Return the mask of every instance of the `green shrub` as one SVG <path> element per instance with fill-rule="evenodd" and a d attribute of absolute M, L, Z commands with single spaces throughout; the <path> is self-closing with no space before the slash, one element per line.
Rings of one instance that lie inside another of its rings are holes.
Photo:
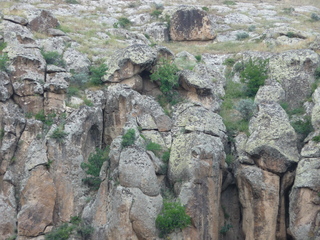
<path fill-rule="evenodd" d="M 201 62 L 202 56 L 200 55 L 196 55 L 195 57 L 197 61 L 197 62 Z"/>
<path fill-rule="evenodd" d="M 2 42 L 0 42 L 0 53 L 2 53 L 3 49 L 6 48 L 7 44 L 8 43 Z"/>
<path fill-rule="evenodd" d="M 220 230 L 220 234 L 221 234 L 225 236 L 228 231 L 233 227 L 231 224 L 225 224 Z"/>
<path fill-rule="evenodd" d="M 124 28 L 126 29 L 130 27 L 132 23 L 131 22 L 128 18 L 124 17 L 120 17 L 118 20 L 118 22 L 113 25 L 115 28 L 122 27 L 120 28 Z"/>
<path fill-rule="evenodd" d="M 245 83 L 247 84 L 246 95 L 249 97 L 254 97 L 258 90 L 260 86 L 264 85 L 265 80 L 268 78 L 268 68 L 267 68 L 269 61 L 260 59 L 254 61 L 250 58 L 249 62 L 245 64 L 244 69 L 244 70 L 240 72 L 240 76 L 241 82 Z"/>
<path fill-rule="evenodd" d="M 223 64 L 224 65 L 229 66 L 227 67 L 232 67 L 236 62 L 236 60 L 232 58 L 229 58 L 225 59 L 225 60 Z"/>
<path fill-rule="evenodd" d="M 292 15 L 291 14 L 296 10 L 294 8 L 290 7 L 288 8 L 283 8 L 283 12 L 286 14 Z"/>
<path fill-rule="evenodd" d="M 240 72 L 244 70 L 245 66 L 243 62 L 239 62 L 235 64 L 233 70 L 236 72 Z"/>
<path fill-rule="evenodd" d="M 161 157 L 163 162 L 166 163 L 168 163 L 170 158 L 170 150 L 166 151 L 165 151 L 162 156 L 163 157 Z"/>
<path fill-rule="evenodd" d="M 83 224 L 81 224 L 76 230 L 78 235 L 82 237 L 81 238 L 85 240 L 89 239 L 93 232 L 94 232 L 94 228 L 91 226 Z"/>
<path fill-rule="evenodd" d="M 159 230 L 160 232 L 159 236 L 164 237 L 175 230 L 176 229 L 182 229 L 190 225 L 191 223 L 191 217 L 186 214 L 186 210 L 184 206 L 182 206 L 180 202 L 172 202 L 164 201 L 163 206 L 161 213 L 157 216 L 156 221 L 156 226 Z"/>
<path fill-rule="evenodd" d="M 320 16 L 315 13 L 312 13 L 311 16 L 311 20 L 314 21 L 320 21 Z"/>
<path fill-rule="evenodd" d="M 209 8 L 205 6 L 201 8 L 203 9 L 201 10 L 207 11 L 208 13 L 209 9 Z"/>
<path fill-rule="evenodd" d="M 4 129 L 0 129 L 0 140 L 2 140 L 5 134 L 5 133 Z"/>
<path fill-rule="evenodd" d="M 56 114 L 55 113 L 51 113 L 47 115 L 45 115 L 44 110 L 43 110 L 39 111 L 39 112 L 35 114 L 35 119 L 43 122 L 45 125 L 50 126 L 53 124 L 54 120 L 54 119 L 56 116 Z"/>
<path fill-rule="evenodd" d="M 162 14 L 162 10 L 157 10 L 157 9 L 151 12 L 153 13 L 149 14 L 153 17 L 156 17 L 158 19 L 161 14 Z"/>
<path fill-rule="evenodd" d="M 241 32 L 236 34 L 236 39 L 239 40 L 243 40 L 249 37 L 249 34 L 246 32 Z"/>
<path fill-rule="evenodd" d="M 296 34 L 292 32 L 287 32 L 286 36 L 289 38 L 292 38 L 296 37 Z"/>
<path fill-rule="evenodd" d="M 248 28 L 249 33 L 250 32 L 254 32 L 256 30 L 256 26 L 254 25 L 250 25 Z"/>
<path fill-rule="evenodd" d="M 304 119 L 298 120 L 290 123 L 296 132 L 297 133 L 303 136 L 301 137 L 304 138 L 310 133 L 314 130 L 311 122 L 311 118 L 308 116 L 304 117 Z"/>
<path fill-rule="evenodd" d="M 64 132 L 62 128 L 63 127 L 57 127 L 52 133 L 50 136 L 50 138 L 56 139 L 55 140 L 59 143 L 60 143 L 64 142 L 65 138 L 68 134 L 69 133 Z"/>
<path fill-rule="evenodd" d="M 319 66 L 315 69 L 315 73 L 314 74 L 316 79 L 320 79 L 320 66 Z"/>
<path fill-rule="evenodd" d="M 254 111 L 256 107 L 256 106 L 253 100 L 251 99 L 241 99 L 238 103 L 235 109 L 239 111 L 241 115 L 244 120 L 249 121 L 252 116 Z"/>
<path fill-rule="evenodd" d="M 80 3 L 76 0 L 65 0 L 66 3 L 71 4 L 78 4 Z"/>
<path fill-rule="evenodd" d="M 229 165 L 233 162 L 235 158 L 234 157 L 232 154 L 227 154 L 226 157 L 225 162 Z"/>
<path fill-rule="evenodd" d="M 86 98 L 84 98 L 83 101 L 85 105 L 90 107 L 94 106 L 93 102 L 90 100 Z"/>
<path fill-rule="evenodd" d="M 95 153 L 91 153 L 88 159 L 88 163 L 83 162 L 82 164 L 81 162 L 81 168 L 90 176 L 83 179 L 81 180 L 90 187 L 91 187 L 95 190 L 99 189 L 100 183 L 101 183 L 100 174 L 101 168 L 104 162 L 108 160 L 109 160 L 109 149 L 108 147 L 104 149 L 102 149 L 96 148 L 96 152 Z"/>
<path fill-rule="evenodd" d="M 228 5 L 236 5 L 236 2 L 229 0 L 225 1 L 224 0 L 223 4 Z"/>
<path fill-rule="evenodd" d="M 162 151 L 162 149 L 161 145 L 158 144 L 151 141 L 147 144 L 146 149 L 147 151 L 151 151 L 157 156 L 158 156 L 160 151 Z"/>
<path fill-rule="evenodd" d="M 318 136 L 315 136 L 311 139 L 316 142 L 320 142 L 320 135 L 316 135 Z"/>
<path fill-rule="evenodd" d="M 65 61 L 63 60 L 62 55 L 55 51 L 50 51 L 46 52 L 42 49 L 41 48 L 41 52 L 47 64 L 50 64 L 55 65 L 61 67 L 65 67 L 66 65 Z"/>
<path fill-rule="evenodd" d="M 83 72 L 79 72 L 81 73 L 73 73 L 72 77 L 70 79 L 70 83 L 80 85 L 78 86 L 82 86 L 88 82 L 90 78 L 88 74 Z"/>
<path fill-rule="evenodd" d="M 135 131 L 134 129 L 130 129 L 122 136 L 122 140 L 121 144 L 123 148 L 130 146 L 134 144 L 136 138 L 135 135 Z"/>
<path fill-rule="evenodd" d="M 65 223 L 63 224 L 49 233 L 45 235 L 45 239 L 48 240 L 68 240 L 74 229 L 74 226 L 69 226 L 68 223 Z"/>
<path fill-rule="evenodd" d="M 72 96 L 79 96 L 79 91 L 80 91 L 78 87 L 76 86 L 74 86 L 70 85 L 67 90 L 67 97 L 70 98 Z"/>
<path fill-rule="evenodd" d="M 108 69 L 107 65 L 103 63 L 98 66 L 91 66 L 90 69 L 90 83 L 93 85 L 99 85 L 103 84 L 102 78 L 105 74 Z"/>
<path fill-rule="evenodd" d="M 7 71 L 8 63 L 9 63 L 9 59 L 7 53 L 4 53 L 0 54 L 0 71 Z"/>

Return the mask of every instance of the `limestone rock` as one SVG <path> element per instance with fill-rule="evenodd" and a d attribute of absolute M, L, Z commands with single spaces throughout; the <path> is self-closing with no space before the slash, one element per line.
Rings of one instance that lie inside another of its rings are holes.
<path fill-rule="evenodd" d="M 319 130 L 320 128 L 320 119 L 319 115 L 320 111 L 320 88 L 317 88 L 313 94 L 312 97 L 313 101 L 315 105 L 312 109 L 311 117 L 311 121 L 314 128 L 314 129 Z"/>
<path fill-rule="evenodd" d="M 250 136 L 246 144 L 245 150 L 253 159 L 259 167 L 273 172 L 282 173 L 286 171 L 293 163 L 298 162 L 299 158 L 296 142 L 296 134 L 289 122 L 288 116 L 278 103 L 264 103 L 258 105 L 259 112 L 251 119 L 249 126 Z"/>
<path fill-rule="evenodd" d="M 154 166 L 151 160 L 145 151 L 143 151 L 140 149 L 131 147 L 127 147 L 121 152 L 119 166 L 119 172 L 120 184 L 125 187 L 133 187 L 138 188 L 145 194 L 151 196 L 157 196 L 159 193 L 159 188 L 155 172 Z"/>
<path fill-rule="evenodd" d="M 258 104 L 264 102 L 274 102 L 279 103 L 279 104 L 285 100 L 285 92 L 279 83 L 275 82 L 273 82 L 269 85 L 265 85 L 260 87 L 255 97 L 255 103 Z"/>
<path fill-rule="evenodd" d="M 243 212 L 242 228 L 246 239 L 267 239 L 269 240 L 276 239 L 276 228 L 277 224 L 278 208 L 273 206 L 278 206 L 279 202 L 279 188 L 280 178 L 275 174 L 263 170 L 255 166 L 244 165 L 240 165 L 236 172 L 237 184 L 239 191 L 239 196 Z"/>
<path fill-rule="evenodd" d="M 13 94 L 13 90 L 10 79 L 7 73 L 3 72 L 0 72 L 0 101 L 4 102 L 9 99 L 12 95 Z"/>
<path fill-rule="evenodd" d="M 13 44 L 15 45 L 20 44 L 26 44 L 24 45 L 30 44 L 34 44 L 35 42 L 33 35 L 28 28 L 19 24 L 16 24 L 12 22 L 8 21 L 3 21 L 2 26 L 3 24 L 3 29 L 4 35 L 3 33 L 4 39 L 4 41 L 10 45 Z"/>
<path fill-rule="evenodd" d="M 243 14 L 239 13 L 231 13 L 225 16 L 225 23 L 230 24 L 247 24 L 255 22 L 253 20 L 253 19 Z"/>
<path fill-rule="evenodd" d="M 107 62 L 108 69 L 106 74 L 104 77 L 104 81 L 115 82 L 120 82 L 125 79 L 129 78 L 147 69 L 150 69 L 155 63 L 157 55 L 155 51 L 150 47 L 146 45 L 142 45 L 136 44 L 138 45 L 133 45 L 128 47 L 124 49 L 118 50 Z"/>
<path fill-rule="evenodd" d="M 161 23 L 155 22 L 157 23 L 152 23 L 148 25 L 145 31 L 150 37 L 153 41 L 158 42 L 168 42 L 169 40 L 169 31 L 168 27 L 165 23 Z"/>
<path fill-rule="evenodd" d="M 319 158 L 311 158 L 307 159 L 302 159 L 299 163 L 297 169 L 295 181 L 290 196 L 290 204 L 289 208 L 290 214 L 290 232 L 293 237 L 298 240 L 303 240 L 307 236 L 312 236 L 316 239 L 320 237 L 320 233 L 317 226 L 319 221 L 320 202 L 318 194 L 319 190 L 320 192 L 319 185 Z"/>
<path fill-rule="evenodd" d="M 188 40 L 186 41 L 197 40 L 213 40 L 216 36 L 213 29 L 211 21 L 208 15 L 205 11 L 191 7 L 182 7 L 175 12 L 172 16 L 170 22 L 170 38 L 175 41 L 183 41 Z"/>
<path fill-rule="evenodd" d="M 69 48 L 64 52 L 63 57 L 63 58 L 66 63 L 66 68 L 68 71 L 72 71 L 71 70 L 77 73 L 88 73 L 89 71 L 89 67 L 91 64 L 90 60 L 83 54 L 76 50 L 71 48 Z"/>
<path fill-rule="evenodd" d="M 39 167 L 31 171 L 31 175 L 25 187 L 22 192 L 21 205 L 21 209 L 18 215 L 18 235 L 33 237 L 37 236 L 44 231 L 47 226 L 53 223 L 53 213 L 55 205 L 56 191 L 52 178 L 48 172 L 44 167 Z"/>
<path fill-rule="evenodd" d="M 305 49 L 299 50 L 292 50 L 281 53 L 269 59 L 269 66 L 270 72 L 269 76 L 272 76 L 273 80 L 279 82 L 286 93 L 285 101 L 289 104 L 290 107 L 298 107 L 302 101 L 303 101 L 310 95 L 311 91 L 311 84 L 315 81 L 314 74 L 315 68 L 319 65 L 320 61 L 320 56 L 313 51 Z"/>
<path fill-rule="evenodd" d="M 125 29 L 119 28 L 114 28 L 112 29 L 108 29 L 108 32 L 112 35 L 119 37 L 124 38 L 126 43 L 129 45 L 149 45 L 151 44 L 149 40 L 146 37 L 146 36 L 140 33 L 133 32 Z"/>
<path fill-rule="evenodd" d="M 35 19 L 30 20 L 29 25 L 28 25 L 31 30 L 34 31 L 42 33 L 47 33 L 48 29 L 53 28 L 55 28 L 59 26 L 59 22 L 58 22 L 57 18 L 55 18 L 51 12 L 47 10 L 42 10 L 39 15 L 34 18 Z"/>
<path fill-rule="evenodd" d="M 28 20 L 22 17 L 13 15 L 6 15 L 2 17 L 4 18 L 2 19 L 15 23 L 25 26 L 28 24 Z"/>

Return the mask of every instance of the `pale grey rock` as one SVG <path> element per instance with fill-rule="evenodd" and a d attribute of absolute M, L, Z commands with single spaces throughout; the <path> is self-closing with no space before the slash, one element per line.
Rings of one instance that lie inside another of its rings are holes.
<path fill-rule="evenodd" d="M 293 164 L 299 161 L 299 155 L 296 142 L 296 134 L 289 122 L 288 116 L 278 103 L 262 103 L 258 105 L 258 113 L 250 120 L 249 127 L 250 135 L 245 148 L 246 152 L 251 155 L 257 165 L 262 168 L 277 173 L 283 173 Z"/>
<path fill-rule="evenodd" d="M 147 114 L 142 114 L 137 117 L 137 121 L 138 125 L 143 129 L 141 130 L 150 130 L 157 129 L 157 126 L 151 114 L 145 113 Z"/>
<path fill-rule="evenodd" d="M 94 90 L 86 89 L 85 92 L 87 99 L 92 101 L 95 106 L 98 106 L 102 108 L 105 106 L 106 100 L 106 92 L 102 90 Z"/>
<path fill-rule="evenodd" d="M 247 133 L 239 133 L 234 139 L 235 149 L 238 156 L 237 155 L 237 159 L 240 163 L 245 164 L 255 165 L 254 164 L 254 162 L 248 155 L 245 151 L 246 141 L 247 143 L 248 137 L 246 134 Z"/>
<path fill-rule="evenodd" d="M 148 25 L 147 26 L 145 30 L 145 33 L 149 35 L 152 40 L 156 42 L 168 42 L 169 40 L 169 32 L 167 24 L 163 23 L 156 22 Z"/>
<path fill-rule="evenodd" d="M 274 81 L 278 81 L 286 92 L 286 97 L 285 101 L 293 108 L 299 106 L 301 102 L 305 100 L 311 93 L 311 84 L 315 81 L 314 74 L 314 69 L 318 66 L 320 62 L 320 58 L 318 54 L 311 50 L 305 49 L 295 50 L 286 51 L 282 53 L 278 54 L 273 57 L 269 59 L 269 67 L 270 71 L 269 75 Z"/>
<path fill-rule="evenodd" d="M 48 65 L 47 64 L 46 72 L 47 74 L 61 72 L 65 72 L 67 71 L 63 68 L 55 65 L 50 65 L 52 64 Z M 69 76 L 68 78 L 70 78 Z"/>
<path fill-rule="evenodd" d="M 49 36 L 56 37 L 66 36 L 66 35 L 62 30 L 53 28 L 49 28 L 47 31 L 47 33 Z"/>
<path fill-rule="evenodd" d="M 243 24 L 254 23 L 254 20 L 251 18 L 243 14 L 237 13 L 231 13 L 225 16 L 225 23 L 230 24 Z"/>
<path fill-rule="evenodd" d="M 129 15 L 131 16 L 128 18 L 134 25 L 143 25 L 147 23 L 151 20 L 151 18 L 150 14 L 144 13 L 142 13 L 140 14 Z"/>
<path fill-rule="evenodd" d="M 173 117 L 174 127 L 172 130 L 175 134 L 179 134 L 180 131 L 191 132 L 200 132 L 225 139 L 226 137 L 225 132 L 226 134 L 226 129 L 221 116 L 201 106 L 189 103 L 185 103 L 178 106 L 178 107 L 174 112 Z"/>
<path fill-rule="evenodd" d="M 65 47 L 65 39 L 62 37 L 49 37 L 51 38 L 39 39 L 37 40 L 37 44 L 39 44 L 42 49 L 46 52 L 58 52 L 59 54 L 63 54 Z"/>
<path fill-rule="evenodd" d="M 116 51 L 114 55 L 110 57 L 107 63 L 108 69 L 104 77 L 104 81 L 113 82 L 120 82 L 125 79 L 129 78 L 147 69 L 149 69 L 154 65 L 156 60 L 157 54 L 154 49 L 146 45 L 142 45 L 136 44 L 138 45 L 133 45 L 121 50 Z"/>
<path fill-rule="evenodd" d="M 107 30 L 109 34 L 120 37 L 124 38 L 126 43 L 127 43 L 130 45 L 141 44 L 146 45 L 150 45 L 151 43 L 143 34 L 135 32 L 130 31 L 125 29 L 117 28 L 113 28 Z"/>
<path fill-rule="evenodd" d="M 3 18 L 5 20 L 18 24 L 25 26 L 28 24 L 28 20 L 22 17 L 13 15 L 4 15 Z"/>
<path fill-rule="evenodd" d="M 79 72 L 87 73 L 89 72 L 89 68 L 91 64 L 90 60 L 85 55 L 74 49 L 70 48 L 69 48 L 64 52 L 63 57 L 64 61 L 65 59 L 66 65 L 66 69 L 69 71 L 74 70 L 72 71 Z"/>
<path fill-rule="evenodd" d="M 317 88 L 313 94 L 312 97 L 312 99 L 315 105 L 314 106 L 312 109 L 311 116 L 311 121 L 314 129 L 319 130 L 320 128 L 320 115 L 319 117 L 320 111 L 320 88 Z"/>
<path fill-rule="evenodd" d="M 10 79 L 7 73 L 3 72 L 0 72 L 0 101 L 4 102 L 9 99 L 12 95 L 13 94 L 13 90 Z"/>
<path fill-rule="evenodd" d="M 279 104 L 285 100 L 285 92 L 282 87 L 278 82 L 273 82 L 269 85 L 265 85 L 260 87 L 256 95 L 254 100 L 256 104 L 262 103 L 265 102 L 274 102 L 279 103 Z"/>
<path fill-rule="evenodd" d="M 3 33 L 4 41 L 10 45 L 25 44 L 34 44 L 35 42 L 33 35 L 30 30 L 26 27 L 19 24 L 16 24 L 9 21 L 3 21 L 0 25 L 1 26 L 2 24 L 3 29 Z"/>
<path fill-rule="evenodd" d="M 149 196 L 157 196 L 159 193 L 159 187 L 155 173 L 155 170 L 152 162 L 146 152 L 138 148 L 128 147 L 121 151 L 119 166 L 119 174 L 120 184 L 125 187 L 133 187 L 138 188 L 145 194 Z"/>
<path fill-rule="evenodd" d="M 70 74 L 62 72 L 57 72 L 59 73 L 51 74 L 47 74 L 47 77 L 46 82 L 44 85 L 44 90 L 59 94 L 66 93 L 69 86 L 69 83 L 65 80 L 70 78 Z"/>

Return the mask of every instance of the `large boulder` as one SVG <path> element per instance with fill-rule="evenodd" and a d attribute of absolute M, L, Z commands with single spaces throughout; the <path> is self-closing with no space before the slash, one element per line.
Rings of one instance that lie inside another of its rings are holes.
<path fill-rule="evenodd" d="M 157 53 L 154 49 L 147 45 L 136 44 L 120 50 L 116 51 L 114 55 L 110 57 L 107 63 L 108 69 L 105 76 L 104 75 L 103 81 L 112 82 L 120 82 L 126 79 L 130 78 L 139 73 L 145 70 L 150 70 L 153 65 L 156 63 Z"/>
<path fill-rule="evenodd" d="M 46 10 L 42 10 L 39 15 L 35 16 L 34 17 L 33 19 L 29 21 L 29 28 L 33 31 L 44 33 L 47 33 L 48 29 L 53 28 L 55 28 L 59 26 L 59 21 L 53 15 L 50 11 Z"/>
<path fill-rule="evenodd" d="M 306 236 L 316 239 L 320 239 L 320 232 L 318 227 L 320 216 L 319 214 L 320 210 L 320 202 L 319 198 L 320 186 L 319 172 L 320 164 L 320 158 L 305 158 L 300 161 L 297 168 L 296 173 L 295 181 L 290 194 L 290 204 L 289 209 L 290 223 L 290 234 L 293 238 L 298 240 L 302 240 L 306 239 Z"/>
<path fill-rule="evenodd" d="M 293 128 L 290 124 L 287 114 L 278 103 L 262 103 L 258 105 L 258 112 L 251 120 L 249 126 L 250 136 L 247 141 L 245 148 L 246 152 L 250 155 L 257 165 L 263 169 L 266 169 L 272 172 L 283 173 L 287 171 L 287 169 L 295 163 L 299 161 L 299 155 L 296 140 L 296 134 Z"/>
<path fill-rule="evenodd" d="M 163 23 L 155 22 L 157 23 L 152 23 L 148 25 L 145 31 L 150 37 L 152 39 L 157 42 L 168 42 L 169 40 L 169 32 L 167 24 Z"/>
<path fill-rule="evenodd" d="M 210 19 L 208 15 L 205 11 L 192 7 L 183 7 L 174 12 L 171 18 L 170 23 L 170 38 L 175 41 L 209 40 L 213 40 L 216 36 Z"/>
<path fill-rule="evenodd" d="M 4 102 L 5 101 L 9 99 L 12 95 L 13 94 L 13 90 L 10 79 L 7 73 L 3 72 L 0 72 L 0 101 Z"/>

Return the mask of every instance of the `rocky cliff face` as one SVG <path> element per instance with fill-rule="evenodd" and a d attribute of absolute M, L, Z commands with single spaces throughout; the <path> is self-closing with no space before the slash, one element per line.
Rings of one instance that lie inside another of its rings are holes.
<path fill-rule="evenodd" d="M 115 18 L 117 5 L 105 2 L 60 5 L 30 1 L 21 5 L 5 2 L 0 25 L 0 240 L 12 239 L 110 239 L 114 240 L 133 239 L 235 240 L 278 239 L 319 239 L 320 183 L 319 171 L 320 157 L 319 145 L 320 125 L 320 89 L 317 84 L 320 77 L 320 60 L 316 34 L 278 25 L 263 32 L 250 32 L 250 41 L 262 41 L 271 48 L 266 51 L 243 51 L 231 54 L 202 49 L 202 55 L 193 55 L 184 50 L 176 54 L 166 47 L 153 44 L 150 41 L 185 41 L 196 45 L 222 43 L 241 44 L 241 31 L 232 29 L 234 21 L 250 26 L 263 17 L 276 21 L 280 19 L 273 5 L 265 4 L 264 10 L 252 3 L 237 3 L 236 7 L 218 4 L 211 6 L 217 13 L 208 13 L 206 8 L 184 7 L 167 7 L 146 3 L 138 9 L 161 9 L 163 17 L 171 18 L 170 25 L 149 20 L 160 16 L 155 13 L 134 16 L 136 6 L 125 9 L 138 30 L 130 31 L 124 28 L 114 28 L 104 32 L 96 32 L 95 38 L 103 38 L 107 45 L 117 45 L 112 49 L 91 45 L 97 53 L 93 56 L 82 51 L 86 43 L 80 41 L 75 32 L 67 33 L 58 19 L 68 15 L 62 7 L 69 7 L 70 11 L 86 13 L 84 17 L 91 18 L 90 11 L 98 11 L 95 5 L 106 9 L 110 8 L 115 15 L 107 17 L 100 14 L 98 20 L 107 26 L 122 22 Z M 231 101 L 234 107 L 226 107 L 230 99 L 230 89 L 244 91 L 248 85 L 243 79 L 243 72 L 249 60 L 267 60 L 268 77 L 251 100 L 251 112 L 240 107 L 241 97 L 235 96 Z M 168 201 L 181 203 L 192 222 L 186 228 L 173 230 L 163 238 L 156 226 L 156 219 Z M 163 102 L 161 89 L 164 83 L 151 77 L 164 60 L 179 67 L 173 99 L 180 96 L 177 104 Z M 104 156 L 101 169 L 94 182 L 83 167 L 100 149 L 104 150 L 109 147 L 108 156 Z M 288 17 L 303 17 L 303 12 L 320 14 L 320 9 L 312 6 L 298 6 L 293 9 L 284 8 Z M 247 121 L 248 130 L 230 125 L 228 118 L 240 125 Z M 298 48 L 305 39 L 314 39 L 309 48 Z M 271 51 L 279 45 L 292 46 L 287 50 Z M 124 140 L 130 131 L 132 143 L 124 145 Z M 251 13 L 249 17 L 236 11 Z M 117 44 L 124 44 L 120 50 Z"/>

